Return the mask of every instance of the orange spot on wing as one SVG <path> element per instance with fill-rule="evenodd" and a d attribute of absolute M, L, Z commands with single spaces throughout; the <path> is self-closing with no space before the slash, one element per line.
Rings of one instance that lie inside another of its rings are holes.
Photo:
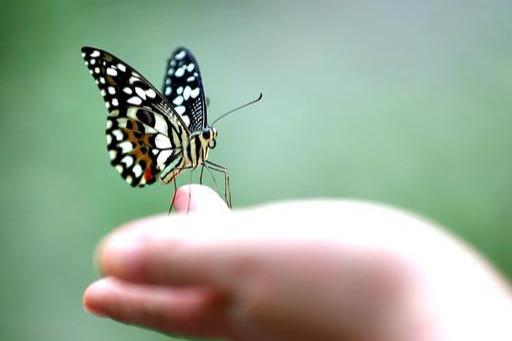
<path fill-rule="evenodd" d="M 149 182 L 151 181 L 155 178 L 154 177 L 151 171 L 150 167 L 147 167 L 144 173 L 144 177 L 148 183 Z"/>

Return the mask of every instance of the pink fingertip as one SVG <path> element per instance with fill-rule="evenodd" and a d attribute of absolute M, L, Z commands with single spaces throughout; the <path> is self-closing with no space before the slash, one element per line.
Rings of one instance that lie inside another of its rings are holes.
<path fill-rule="evenodd" d="M 105 279 L 101 279 L 91 284 L 84 292 L 82 300 L 83 309 L 88 312 L 99 317 L 103 317 L 108 315 L 97 305 L 103 301 L 103 297 L 107 294 L 108 284 Z"/>
<path fill-rule="evenodd" d="M 174 205 L 178 213 L 184 213 L 204 211 L 220 211 L 227 210 L 227 206 L 219 195 L 209 187 L 195 184 L 187 185 L 181 187 L 177 190 Z"/>

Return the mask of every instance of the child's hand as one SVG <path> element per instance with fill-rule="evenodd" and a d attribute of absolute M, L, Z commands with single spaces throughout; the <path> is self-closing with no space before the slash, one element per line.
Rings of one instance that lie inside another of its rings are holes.
<path fill-rule="evenodd" d="M 85 292 L 84 303 L 89 312 L 164 332 L 207 337 L 223 337 L 240 340 L 512 340 L 512 315 L 510 290 L 501 278 L 480 258 L 456 239 L 444 233 L 431 223 L 402 211 L 369 203 L 338 200 L 318 200 L 287 202 L 231 212 L 214 192 L 203 186 L 192 186 L 190 210 L 193 214 L 186 216 L 156 216 L 133 222 L 111 233 L 99 246 L 98 261 L 105 277 L 92 284 Z M 178 212 L 187 212 L 188 186 L 178 189 L 175 204 Z"/>

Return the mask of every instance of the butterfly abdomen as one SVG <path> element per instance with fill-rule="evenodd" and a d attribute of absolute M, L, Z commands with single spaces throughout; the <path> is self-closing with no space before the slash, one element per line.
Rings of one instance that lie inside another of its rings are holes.
<path fill-rule="evenodd" d="M 199 165 L 203 164 L 207 157 L 208 151 L 208 145 L 201 139 L 200 135 L 192 135 L 185 148 L 185 156 L 191 168 L 195 168 Z"/>

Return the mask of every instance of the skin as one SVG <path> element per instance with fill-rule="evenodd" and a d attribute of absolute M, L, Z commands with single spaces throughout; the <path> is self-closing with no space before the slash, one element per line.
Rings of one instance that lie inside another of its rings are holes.
<path fill-rule="evenodd" d="M 102 241 L 97 252 L 97 261 L 104 277 L 91 284 L 85 291 L 83 300 L 85 309 L 96 315 L 170 334 L 243 340 L 512 340 L 512 297 L 510 286 L 477 253 L 433 223 L 403 211 L 377 204 L 347 200 L 313 200 L 278 203 L 230 212 L 220 197 L 207 187 L 191 185 L 190 215 L 154 216 L 132 222 L 115 230 Z M 189 189 L 187 185 L 179 189 L 175 201 L 176 212 L 187 212 Z"/>

